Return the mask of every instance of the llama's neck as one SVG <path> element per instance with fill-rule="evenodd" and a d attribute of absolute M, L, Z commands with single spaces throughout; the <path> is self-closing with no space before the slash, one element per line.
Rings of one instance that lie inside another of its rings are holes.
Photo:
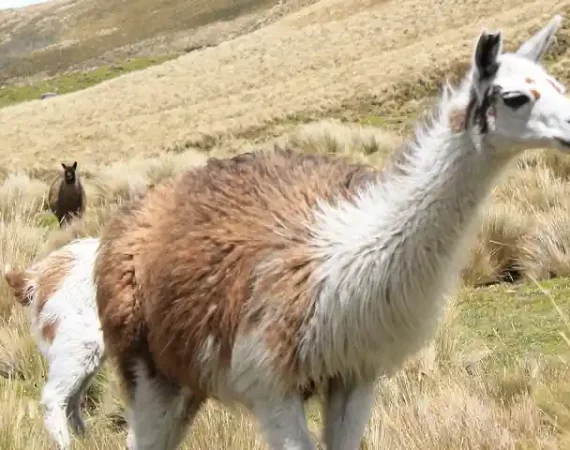
<path fill-rule="evenodd" d="M 324 263 L 317 277 L 320 289 L 315 311 L 339 333 L 329 337 L 329 348 L 335 340 L 345 339 L 350 341 L 336 344 L 356 348 L 360 346 L 371 350 L 382 341 L 405 341 L 400 333 L 428 334 L 443 304 L 443 297 L 449 281 L 457 280 L 469 238 L 476 230 L 478 211 L 509 159 L 500 157 L 493 148 L 485 146 L 484 139 L 475 144 L 468 131 L 453 132 L 449 119 L 452 109 L 469 101 L 465 90 L 444 99 L 441 104 L 439 116 L 430 128 L 417 132 L 416 139 L 398 165 L 380 182 L 365 188 L 355 201 L 323 206 L 316 235 L 318 252 Z M 394 351 L 406 351 L 394 345 Z"/>

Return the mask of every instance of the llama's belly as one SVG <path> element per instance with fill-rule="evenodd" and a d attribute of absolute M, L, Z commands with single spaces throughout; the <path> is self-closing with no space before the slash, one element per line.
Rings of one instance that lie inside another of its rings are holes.
<path fill-rule="evenodd" d="M 420 351 L 435 334 L 444 304 L 444 296 L 440 294 L 432 301 L 427 300 L 405 311 L 386 308 L 377 315 L 371 314 L 359 321 L 353 317 L 340 315 L 324 317 L 306 330 L 299 352 L 302 376 L 314 380 L 336 377 L 367 380 L 382 375 L 390 375 L 401 369 L 407 359 Z M 399 304 L 396 300 L 391 304 Z"/>
<path fill-rule="evenodd" d="M 201 378 L 207 382 L 209 394 L 224 401 L 238 401 L 247 404 L 253 399 L 273 395 L 285 394 L 294 391 L 301 393 L 309 386 L 319 391 L 326 380 L 339 377 L 356 380 L 374 380 L 380 375 L 391 375 L 400 369 L 408 358 L 419 351 L 434 334 L 437 323 L 437 313 L 432 311 L 433 320 L 423 320 L 419 326 L 414 328 L 402 327 L 395 332 L 387 333 L 376 332 L 373 339 L 364 344 L 364 335 L 345 333 L 327 333 L 322 330 L 318 333 L 307 333 L 299 349 L 299 358 L 295 368 L 286 366 L 267 344 L 267 340 L 259 330 L 246 334 L 237 336 L 234 347 L 230 365 L 225 367 L 221 364 L 212 341 L 205 344 L 200 365 Z"/>

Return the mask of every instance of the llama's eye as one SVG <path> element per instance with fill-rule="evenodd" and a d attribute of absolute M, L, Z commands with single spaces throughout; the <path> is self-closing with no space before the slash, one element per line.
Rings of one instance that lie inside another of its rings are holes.
<path fill-rule="evenodd" d="M 525 94 L 521 92 L 506 92 L 502 97 L 505 105 L 513 109 L 516 109 L 522 106 L 526 103 L 530 101 L 530 97 Z"/>

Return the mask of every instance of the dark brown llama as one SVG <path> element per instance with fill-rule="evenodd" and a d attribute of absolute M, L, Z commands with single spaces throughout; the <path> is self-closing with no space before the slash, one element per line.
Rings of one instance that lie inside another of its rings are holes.
<path fill-rule="evenodd" d="M 49 208 L 57 218 L 60 227 L 70 222 L 73 218 L 77 218 L 82 216 L 85 210 L 86 199 L 85 192 L 77 172 L 77 162 L 75 161 L 71 167 L 61 162 L 63 169 L 63 174 L 58 175 L 51 183 L 48 196 L 48 200 Z"/>

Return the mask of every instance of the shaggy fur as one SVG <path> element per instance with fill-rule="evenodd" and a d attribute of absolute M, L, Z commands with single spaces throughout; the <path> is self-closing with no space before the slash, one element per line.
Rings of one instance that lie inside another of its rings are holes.
<path fill-rule="evenodd" d="M 98 266 L 100 298 L 111 303 L 102 304 L 104 326 L 113 342 L 124 343 L 125 347 L 117 350 L 126 356 L 146 346 L 146 337 L 139 327 L 147 316 L 170 326 L 155 336 L 154 348 L 164 355 L 165 373 L 174 378 L 187 378 L 185 366 L 200 357 L 201 348 L 209 338 L 219 346 L 220 363 L 229 363 L 236 333 L 242 319 L 242 310 L 250 301 L 256 269 L 275 249 L 279 249 L 284 264 L 299 271 L 298 279 L 267 279 L 258 290 L 295 290 L 297 284 L 306 283 L 312 263 L 305 258 L 309 231 L 303 226 L 319 198 L 328 198 L 334 193 L 347 195 L 373 173 L 371 169 L 320 156 L 301 156 L 289 150 L 277 150 L 273 156 L 263 154 L 241 155 L 230 160 L 210 160 L 205 168 L 188 173 L 177 183 L 166 183 L 149 192 L 146 198 L 119 213 L 118 220 L 113 220 L 102 241 L 101 260 L 111 250 L 108 261 Z M 275 327 L 273 338 L 278 345 L 287 335 L 294 336 L 300 327 L 309 292 L 302 292 L 291 306 L 293 316 L 287 322 Z M 153 311 L 142 311 L 138 292 L 148 290 L 148 297 L 193 298 L 190 302 L 178 302 L 174 309 L 165 316 L 156 316 Z M 134 261 L 153 260 L 168 255 L 162 266 L 145 269 Z M 301 177 L 311 187 L 305 191 L 289 190 L 292 179 Z M 260 305 L 250 312 L 252 327 L 268 306 Z M 177 349 L 175 360 L 168 352 L 179 339 L 185 341 L 184 349 Z M 294 367 L 293 353 L 283 344 L 283 358 L 289 358 L 288 366 Z M 171 280 L 170 268 L 183 265 L 189 269 L 181 271 Z M 256 180 L 255 185 L 268 187 L 267 192 L 252 191 L 251 176 Z M 211 388 L 196 380 L 195 390 L 209 392 Z M 227 221 L 227 217 L 237 213 L 243 220 Z M 157 217 L 162 217 L 160 227 L 154 227 Z M 115 281 L 115 275 L 121 273 L 120 286 Z M 109 278 L 113 279 L 113 284 L 104 283 Z M 211 207 L 221 201 L 220 208 Z M 216 299 L 215 308 L 209 299 Z M 332 184 L 322 183 L 327 178 Z M 207 281 L 202 287 L 199 280 Z"/>
<path fill-rule="evenodd" d="M 33 336 L 43 356 L 48 360 L 49 368 L 48 379 L 42 391 L 41 403 L 45 408 L 45 427 L 60 449 L 68 449 L 70 444 L 66 421 L 75 433 L 82 434 L 85 428 L 80 411 L 82 396 L 104 361 L 104 343 L 96 309 L 94 284 L 92 274 L 98 239 L 87 238 L 75 241 L 51 253 L 25 271 L 5 269 L 5 279 L 12 288 L 15 299 L 29 309 Z"/>
<path fill-rule="evenodd" d="M 329 156 L 301 155 L 289 149 L 249 153 L 225 160 L 214 160 L 152 190 L 115 216 L 103 233 L 95 269 L 98 308 L 108 347 L 117 360 L 129 397 L 130 450 L 176 449 L 203 401 L 210 397 L 243 404 L 253 412 L 272 450 L 312 450 L 302 403 L 313 391 L 323 395 L 325 423 L 322 436 L 328 450 L 357 450 L 374 402 L 374 386 L 379 374 L 391 375 L 434 334 L 447 295 L 457 281 L 483 205 L 500 174 L 519 151 L 545 144 L 567 150 L 570 146 L 570 102 L 550 84 L 551 77 L 532 61 L 541 56 L 559 23 L 558 17 L 522 47 L 522 55 L 501 55 L 501 34 L 482 33 L 474 53 L 474 66 L 457 91 L 446 89 L 433 122 L 419 130 L 384 173 Z M 525 74 L 537 81 L 532 89 L 541 90 L 539 100 L 526 87 Z"/>
<path fill-rule="evenodd" d="M 85 211 L 86 201 L 85 192 L 77 172 L 77 161 L 71 166 L 67 166 L 63 163 L 61 164 L 63 168 L 63 173 L 55 178 L 50 185 L 48 196 L 48 202 L 50 210 L 54 213 L 58 220 L 60 227 L 69 222 L 75 217 L 81 217 Z"/>

